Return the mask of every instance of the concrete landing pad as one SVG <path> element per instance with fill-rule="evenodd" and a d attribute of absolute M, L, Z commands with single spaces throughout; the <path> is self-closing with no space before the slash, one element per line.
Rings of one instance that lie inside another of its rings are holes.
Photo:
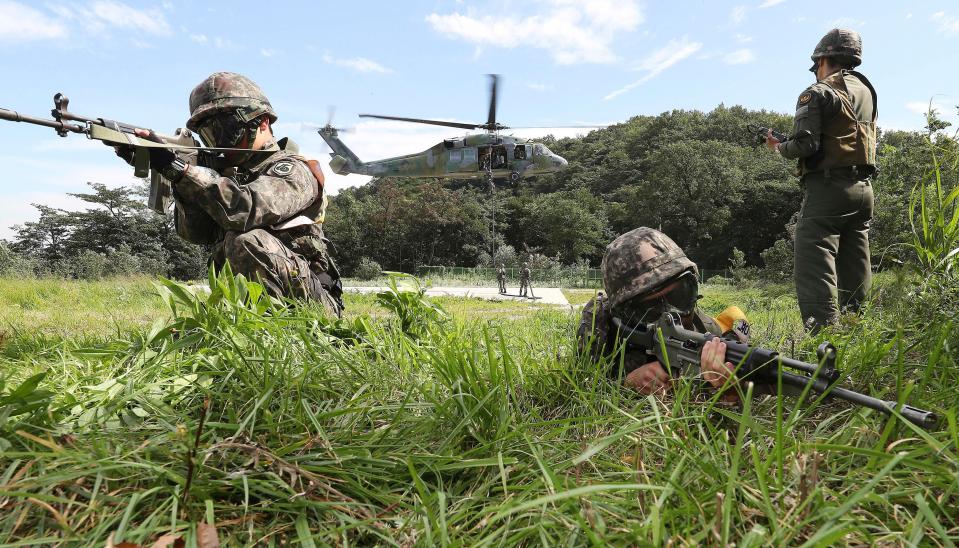
<path fill-rule="evenodd" d="M 446 296 L 476 298 L 499 301 L 516 301 L 565 306 L 569 306 L 569 302 L 559 288 L 533 288 L 534 298 L 519 297 L 517 288 L 510 288 L 509 292 L 504 295 L 499 293 L 497 288 L 493 287 L 431 287 L 426 290 L 427 296 Z M 359 293 L 374 293 L 385 290 L 385 287 L 345 287 L 343 291 Z"/>

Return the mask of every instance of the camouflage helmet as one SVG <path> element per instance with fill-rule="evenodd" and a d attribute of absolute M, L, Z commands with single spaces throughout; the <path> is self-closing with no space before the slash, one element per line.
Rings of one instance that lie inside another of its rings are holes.
<path fill-rule="evenodd" d="M 835 59 L 841 63 L 856 67 L 862 63 L 862 46 L 860 34 L 852 30 L 835 28 L 826 33 L 815 48 L 811 58 L 814 62 L 814 67 L 818 60 L 824 57 Z"/>
<path fill-rule="evenodd" d="M 615 307 L 633 298 L 650 292 L 687 271 L 692 271 L 698 278 L 698 269 L 675 242 L 660 231 L 646 227 L 640 227 L 620 236 L 608 245 L 601 264 L 604 285 L 611 307 Z"/>
<path fill-rule="evenodd" d="M 245 122 L 254 120 L 265 114 L 269 116 L 271 124 L 276 121 L 277 116 L 266 96 L 258 85 L 245 76 L 230 72 L 216 72 L 205 79 L 192 90 L 189 102 L 191 115 L 186 125 L 191 131 L 197 131 L 201 120 L 217 112 L 229 110 L 235 113 Z"/>

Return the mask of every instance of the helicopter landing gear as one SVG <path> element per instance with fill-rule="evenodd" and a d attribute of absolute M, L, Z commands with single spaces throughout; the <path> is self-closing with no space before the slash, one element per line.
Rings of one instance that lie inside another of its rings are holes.
<path fill-rule="evenodd" d="M 516 172 L 517 171 L 512 171 L 509 175 L 509 181 L 512 183 L 516 183 L 520 180 L 521 176 L 520 173 Z"/>

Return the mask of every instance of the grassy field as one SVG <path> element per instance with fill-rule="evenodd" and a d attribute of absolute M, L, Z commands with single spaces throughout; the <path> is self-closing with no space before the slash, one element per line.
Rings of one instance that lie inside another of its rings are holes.
<path fill-rule="evenodd" d="M 837 344 L 849 387 L 935 410 L 946 420 L 931 433 L 840 402 L 794 408 L 792 398 L 755 398 L 736 410 L 681 395 L 661 400 L 624 391 L 599 367 L 576 357 L 572 335 L 577 313 L 539 305 L 440 298 L 427 302 L 402 296 L 378 302 L 374 295 L 350 295 L 344 320 L 332 321 L 313 308 L 273 309 L 250 286 L 222 277 L 210 295 L 198 298 L 177 284 L 158 290 L 149 279 L 90 282 L 0 280 L 0 430 L 0 545 L 104 545 L 109 538 L 148 546 L 165 535 L 182 536 L 193 546 L 213 524 L 223 545 L 692 545 L 779 545 L 867 544 L 951 546 L 959 540 L 959 436 L 956 423 L 956 332 L 954 318 L 915 318 L 917 293 L 901 280 L 887 276 L 866 315 L 816 339 L 804 336 L 789 288 L 704 287 L 702 306 L 713 315 L 732 303 L 742 307 L 755 325 L 754 341 L 804 358 L 826 336 Z M 571 304 L 585 303 L 595 290 L 568 290 Z"/>

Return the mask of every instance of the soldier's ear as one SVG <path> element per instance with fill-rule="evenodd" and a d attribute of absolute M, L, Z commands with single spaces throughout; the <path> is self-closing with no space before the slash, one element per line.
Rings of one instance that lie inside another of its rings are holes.
<path fill-rule="evenodd" d="M 263 116 L 260 120 L 259 126 L 259 130 L 264 133 L 271 130 L 270 120 L 268 116 Z"/>

